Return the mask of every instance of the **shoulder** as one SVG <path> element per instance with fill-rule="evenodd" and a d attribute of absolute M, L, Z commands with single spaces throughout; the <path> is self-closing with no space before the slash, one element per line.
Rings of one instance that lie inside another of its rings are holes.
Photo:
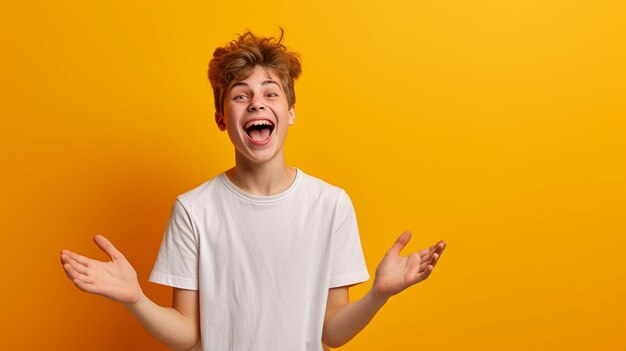
<path fill-rule="evenodd" d="M 317 200 L 320 200 L 328 204 L 332 203 L 340 205 L 345 205 L 346 203 L 350 203 L 350 198 L 344 189 L 338 186 L 329 183 L 319 178 L 307 174 L 298 170 L 298 171 L 302 173 L 301 188 L 303 192 Z"/>
<path fill-rule="evenodd" d="M 197 205 L 202 204 L 206 204 L 209 199 L 215 198 L 216 193 L 217 193 L 222 185 L 221 174 L 216 176 L 189 190 L 177 196 L 177 202 L 181 203 L 185 207 Z"/>

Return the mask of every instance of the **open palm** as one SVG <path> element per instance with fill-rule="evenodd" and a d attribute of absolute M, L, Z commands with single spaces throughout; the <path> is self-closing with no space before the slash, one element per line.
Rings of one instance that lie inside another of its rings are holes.
<path fill-rule="evenodd" d="M 61 261 L 66 274 L 71 281 L 81 290 L 91 293 L 98 294 L 119 302 L 126 304 L 131 304 L 137 302 L 141 295 L 141 289 L 137 279 L 137 275 L 134 269 L 121 252 L 116 249 L 109 240 L 99 234 L 94 237 L 95 242 L 111 259 L 111 261 L 105 262 L 99 261 L 82 256 L 68 250 L 62 250 L 61 255 Z"/>
<path fill-rule="evenodd" d="M 445 241 L 440 241 L 436 244 L 430 247 L 406 256 L 400 256 L 400 251 L 404 248 L 411 238 L 411 233 L 407 231 L 402 233 L 377 267 L 374 283 L 374 291 L 376 295 L 388 298 L 404 290 L 409 287 L 426 279 L 432 272 L 446 245 Z"/>

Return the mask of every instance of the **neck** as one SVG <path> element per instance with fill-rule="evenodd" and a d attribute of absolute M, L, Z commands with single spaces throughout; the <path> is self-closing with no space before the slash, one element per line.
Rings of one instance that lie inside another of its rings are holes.
<path fill-rule="evenodd" d="M 294 180 L 296 175 L 296 170 L 286 165 L 283 158 L 277 158 L 267 162 L 261 163 L 253 163 L 236 154 L 236 165 L 225 173 L 235 185 L 248 194 L 258 196 L 266 196 L 275 195 L 287 190 Z"/>

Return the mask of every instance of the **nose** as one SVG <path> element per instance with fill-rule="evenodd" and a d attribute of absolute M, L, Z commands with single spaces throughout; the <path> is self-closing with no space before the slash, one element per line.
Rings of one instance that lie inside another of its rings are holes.
<path fill-rule="evenodd" d="M 248 109 L 249 112 L 260 111 L 264 111 L 266 108 L 264 104 L 257 98 L 253 98 L 250 102 Z"/>

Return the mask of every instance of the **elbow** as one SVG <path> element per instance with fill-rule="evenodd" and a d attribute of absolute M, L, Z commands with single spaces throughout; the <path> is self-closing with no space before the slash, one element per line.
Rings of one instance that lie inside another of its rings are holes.
<path fill-rule="evenodd" d="M 334 335 L 329 335 L 329 333 L 325 332 L 324 332 L 322 336 L 322 342 L 327 346 L 331 348 L 338 348 L 346 344 L 348 340 L 343 340 L 340 338 Z"/>
<path fill-rule="evenodd" d="M 329 347 L 335 349 L 333 348 L 338 348 L 346 344 L 344 343 L 346 342 L 342 342 L 323 340 L 324 345 L 328 346 Z"/>
<path fill-rule="evenodd" d="M 198 337 L 194 337 L 187 340 L 183 342 L 181 342 L 176 345 L 170 345 L 171 349 L 175 350 L 176 351 L 196 351 L 201 350 L 201 341 Z"/>
<path fill-rule="evenodd" d="M 330 348 L 338 348 L 344 345 L 346 343 L 335 343 L 331 342 L 323 341 L 324 345 L 328 346 Z"/>
<path fill-rule="evenodd" d="M 172 348 L 173 350 L 178 351 L 191 351 L 198 350 L 200 349 L 195 347 L 200 343 L 194 343 L 192 344 L 182 344 Z"/>

